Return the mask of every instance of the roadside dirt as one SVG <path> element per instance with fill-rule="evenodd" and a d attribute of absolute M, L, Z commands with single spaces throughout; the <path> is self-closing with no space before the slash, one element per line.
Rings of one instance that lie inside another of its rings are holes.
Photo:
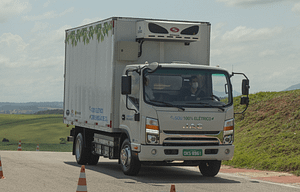
<path fill-rule="evenodd" d="M 241 176 L 249 177 L 252 179 L 262 180 L 277 183 L 287 184 L 300 185 L 300 177 L 298 177 L 292 174 L 284 172 L 263 171 L 259 170 L 247 169 L 243 169 L 235 168 L 228 166 L 222 165 L 220 172 L 223 173 L 232 173 Z"/>

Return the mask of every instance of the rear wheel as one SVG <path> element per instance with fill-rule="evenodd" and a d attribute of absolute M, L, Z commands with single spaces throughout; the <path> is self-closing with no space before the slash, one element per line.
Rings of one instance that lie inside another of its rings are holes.
<path fill-rule="evenodd" d="M 125 139 L 121 147 L 120 154 L 120 158 L 121 168 L 124 174 L 134 176 L 132 175 L 137 175 L 140 169 L 141 165 L 140 160 L 139 162 L 138 157 L 132 154 L 131 145 L 129 139 Z"/>
<path fill-rule="evenodd" d="M 75 142 L 75 156 L 77 163 L 83 165 L 87 164 L 87 153 L 84 147 L 84 142 L 83 137 L 81 133 L 78 133 L 74 142 Z"/>
<path fill-rule="evenodd" d="M 215 160 L 213 161 L 203 161 L 199 164 L 199 168 L 202 175 L 208 177 L 213 177 L 218 174 L 219 171 L 221 166 L 221 161 Z"/>
<path fill-rule="evenodd" d="M 97 155 L 92 154 L 92 152 L 91 147 L 85 147 L 84 144 L 84 139 L 82 134 L 80 133 L 78 133 L 75 140 L 75 157 L 78 164 L 83 165 L 87 164 L 91 165 L 95 165 L 97 164 L 99 160 L 99 156 Z"/>
<path fill-rule="evenodd" d="M 99 161 L 99 155 L 95 155 L 91 153 L 90 152 L 90 156 L 88 160 L 88 164 L 91 165 L 97 165 Z"/>

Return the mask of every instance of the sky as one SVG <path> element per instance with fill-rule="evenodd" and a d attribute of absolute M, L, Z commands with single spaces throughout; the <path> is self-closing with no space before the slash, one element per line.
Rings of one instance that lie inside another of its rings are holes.
<path fill-rule="evenodd" d="M 103 1 L 89 0 L 82 1 L 76 0 L 0 0 L 0 102 L 34 102 L 63 101 L 63 87 L 65 35 L 65 30 L 85 24 L 112 17 L 130 17 L 194 21 L 203 21 L 211 23 L 211 49 L 210 66 L 218 65 L 230 72 L 244 72 L 250 80 L 250 93 L 255 93 L 263 91 L 281 91 L 300 82 L 300 0 L 176 0 L 154 0 L 150 1 L 126 0 Z M 234 80 L 234 88 L 240 92 L 241 81 Z"/>

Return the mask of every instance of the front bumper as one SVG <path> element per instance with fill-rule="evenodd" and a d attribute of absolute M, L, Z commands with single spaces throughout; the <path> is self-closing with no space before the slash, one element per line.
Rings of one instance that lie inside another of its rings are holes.
<path fill-rule="evenodd" d="M 146 145 L 142 145 L 140 146 L 141 148 L 139 154 L 138 152 L 138 157 L 140 161 L 169 161 L 200 160 L 230 160 L 233 158 L 234 152 L 234 145 L 229 145 L 207 146 L 164 146 Z M 184 156 L 183 154 L 183 150 L 194 150 L 192 149 L 202 150 L 202 155 L 200 156 Z M 178 150 L 178 154 L 165 154 L 165 150 Z M 216 151 L 218 152 L 215 154 L 211 154 L 205 152 L 209 151 L 213 151 L 211 150 Z M 152 150 L 156 149 L 156 154 L 152 154 Z M 224 152 L 227 150 L 227 154 Z"/>

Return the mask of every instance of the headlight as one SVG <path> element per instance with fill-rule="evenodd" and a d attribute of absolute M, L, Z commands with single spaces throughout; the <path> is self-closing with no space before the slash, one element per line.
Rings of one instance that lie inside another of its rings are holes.
<path fill-rule="evenodd" d="M 230 119 L 230 120 L 225 121 L 224 125 L 223 134 L 223 143 L 226 144 L 232 144 L 234 140 L 234 119 Z"/>
<path fill-rule="evenodd" d="M 159 128 L 158 121 L 157 119 L 147 118 L 146 119 L 146 140 L 147 144 L 159 144 Z"/>

